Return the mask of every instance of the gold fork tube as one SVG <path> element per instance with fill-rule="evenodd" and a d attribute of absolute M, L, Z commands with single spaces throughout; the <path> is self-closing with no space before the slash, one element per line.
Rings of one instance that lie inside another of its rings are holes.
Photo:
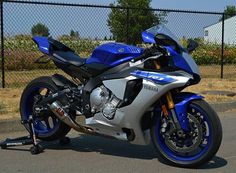
<path fill-rule="evenodd" d="M 173 100 L 171 92 L 167 92 L 166 97 L 168 105 L 169 110 L 170 109 L 174 109 L 175 105 L 173 101 Z"/>

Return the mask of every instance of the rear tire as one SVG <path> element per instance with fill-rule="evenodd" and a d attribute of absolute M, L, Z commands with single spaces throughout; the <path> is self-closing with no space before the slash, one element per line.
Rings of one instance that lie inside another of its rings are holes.
<path fill-rule="evenodd" d="M 198 111 L 202 113 L 205 117 L 204 118 L 208 121 L 209 125 L 209 144 L 206 144 L 204 151 L 203 151 L 199 154 L 194 155 L 190 157 L 190 156 L 181 155 L 177 152 L 174 151 L 167 147 L 164 140 L 162 139 L 162 135 L 160 135 L 160 123 L 161 117 L 157 115 L 157 120 L 155 124 L 151 129 L 151 135 L 153 143 L 158 152 L 162 158 L 171 164 L 175 166 L 191 168 L 194 168 L 206 163 L 216 154 L 220 146 L 222 139 L 222 128 L 219 117 L 218 116 L 214 110 L 210 107 L 210 105 L 203 100 L 193 100 L 188 106 L 188 111 L 192 107 L 197 108 Z"/>
<path fill-rule="evenodd" d="M 29 116 L 29 115 L 33 115 L 33 120 L 34 128 L 37 138 L 46 141 L 51 141 L 63 138 L 70 130 L 71 128 L 60 120 L 50 111 L 49 111 L 43 115 L 47 118 L 51 118 L 53 122 L 52 128 L 48 128 L 43 121 L 37 120 L 37 118 L 34 114 L 33 108 L 34 106 L 34 98 L 38 95 L 40 94 L 40 90 L 45 89 L 49 90 L 50 92 L 54 93 L 58 91 L 58 88 L 54 83 L 51 78 L 52 77 L 45 76 L 44 77 L 40 77 L 35 79 L 28 84 L 24 90 L 21 97 L 20 104 L 20 109 L 21 119 L 24 120 L 28 120 Z M 28 124 L 24 125 L 27 130 L 30 131 Z"/>

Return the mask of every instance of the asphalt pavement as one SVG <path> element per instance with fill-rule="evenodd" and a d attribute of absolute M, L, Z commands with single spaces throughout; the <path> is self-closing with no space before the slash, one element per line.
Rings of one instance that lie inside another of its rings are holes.
<path fill-rule="evenodd" d="M 219 151 L 212 161 L 197 169 L 186 169 L 173 167 L 165 163 L 160 159 L 158 159 L 158 155 L 152 145 L 144 146 L 133 145 L 126 142 L 81 134 L 74 131 L 70 132 L 69 136 L 72 140 L 70 145 L 66 146 L 61 146 L 56 142 L 47 143 L 45 142 L 41 143 L 45 148 L 44 152 L 38 155 L 32 155 L 29 151 L 30 146 L 16 147 L 5 150 L 0 150 L 0 173 L 15 173 L 19 172 L 40 173 L 59 173 L 63 172 L 70 173 L 76 172 L 81 173 L 81 172 L 96 173 L 120 173 L 133 172 L 137 173 L 141 172 L 150 173 L 154 172 L 157 173 L 175 173 L 182 172 L 180 173 L 191 172 L 208 172 L 221 173 L 223 172 L 232 173 L 236 172 L 236 111 L 234 112 L 219 113 L 223 127 L 223 141 Z M 13 133 L 0 133 L 0 141 L 8 137 L 15 137 L 27 134 L 23 132 L 17 132 Z"/>

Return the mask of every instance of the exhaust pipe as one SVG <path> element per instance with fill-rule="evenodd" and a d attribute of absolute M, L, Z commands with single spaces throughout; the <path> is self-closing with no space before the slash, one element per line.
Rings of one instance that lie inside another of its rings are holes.
<path fill-rule="evenodd" d="M 50 108 L 55 115 L 63 122 L 75 130 L 80 132 L 85 133 L 94 134 L 95 132 L 90 128 L 82 126 L 77 123 L 72 119 L 71 118 L 66 111 L 62 108 L 61 104 L 57 101 L 53 102 L 50 106 Z"/>

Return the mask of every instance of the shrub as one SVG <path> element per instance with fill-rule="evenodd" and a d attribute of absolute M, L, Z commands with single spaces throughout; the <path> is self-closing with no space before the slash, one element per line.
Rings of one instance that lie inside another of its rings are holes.
<path fill-rule="evenodd" d="M 192 54 L 193 58 L 194 58 L 198 65 L 203 65 L 220 64 L 221 62 L 221 53 L 222 55 L 221 47 L 222 46 L 218 45 L 208 43 L 206 44 L 200 45 Z M 232 46 L 228 47 L 226 45 L 224 52 L 224 63 L 228 64 L 232 64 L 236 63 L 236 47 Z"/>
<path fill-rule="evenodd" d="M 199 46 L 192 54 L 192 56 L 198 65 L 205 65 L 220 64 L 221 62 L 221 53 L 222 55 L 221 45 L 216 44 L 203 41 L 205 40 L 201 38 L 195 38 L 194 40 L 198 42 Z M 227 46 L 226 44 L 224 52 L 224 63 L 228 64 L 232 64 L 236 63 L 236 46 Z M 183 47 L 187 47 L 187 40 L 184 38 L 183 38 L 179 41 L 185 46 Z"/>
<path fill-rule="evenodd" d="M 16 49 L 14 50 L 6 50 L 5 53 L 5 61 L 6 59 L 5 66 L 6 70 L 24 70 L 43 69 L 54 69 L 55 67 L 55 65 L 50 61 L 49 63 L 45 64 L 40 64 L 34 63 L 35 60 L 42 55 L 40 52 L 36 51 L 27 51 L 23 49 Z"/>
<path fill-rule="evenodd" d="M 50 35 L 49 30 L 47 26 L 41 23 L 36 23 L 38 24 L 34 25 L 33 26 L 31 29 L 31 33 L 33 36 L 37 36 L 35 35 L 39 36 L 43 36 L 48 37 Z"/>

